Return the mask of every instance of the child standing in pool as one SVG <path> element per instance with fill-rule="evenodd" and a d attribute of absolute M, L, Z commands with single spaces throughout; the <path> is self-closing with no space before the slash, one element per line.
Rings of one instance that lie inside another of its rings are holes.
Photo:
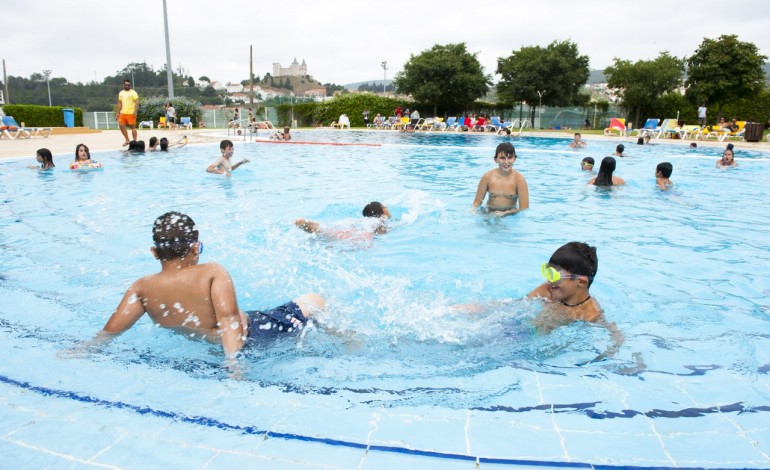
<path fill-rule="evenodd" d="M 218 159 L 207 168 L 207 172 L 212 173 L 223 174 L 229 177 L 232 171 L 233 171 L 243 164 L 248 163 L 249 159 L 244 159 L 236 164 L 232 165 L 231 158 L 234 152 L 232 141 L 226 139 L 221 141 L 220 145 L 221 155 Z"/>
<path fill-rule="evenodd" d="M 55 166 L 53 162 L 52 154 L 50 150 L 46 148 L 40 148 L 36 153 L 36 159 L 41 166 L 33 165 L 29 165 L 28 168 L 41 170 L 42 171 L 53 169 Z"/>
<path fill-rule="evenodd" d="M 516 158 L 515 147 L 509 142 L 503 142 L 496 147 L 494 159 L 498 165 L 497 169 L 491 170 L 484 174 L 479 183 L 473 205 L 474 211 L 480 206 L 488 193 L 487 209 L 496 216 L 503 216 L 516 213 L 529 208 L 529 199 L 527 182 L 523 176 L 513 168 Z"/>
<path fill-rule="evenodd" d="M 226 269 L 215 263 L 198 264 L 203 248 L 196 225 L 189 216 L 176 212 L 169 212 L 160 216 L 153 224 L 153 246 L 149 250 L 161 264 L 161 272 L 139 278 L 129 287 L 117 308 L 95 339 L 98 343 L 109 340 L 131 328 L 146 312 L 158 326 L 171 329 L 186 336 L 221 344 L 226 355 L 232 357 L 253 338 L 293 333 L 302 329 L 310 316 L 325 305 L 324 298 L 317 294 L 307 294 L 272 310 L 244 312 L 239 309 L 233 281 Z"/>
<path fill-rule="evenodd" d="M 673 167 L 671 163 L 667 162 L 663 162 L 658 164 L 656 168 L 656 183 L 660 189 L 664 191 L 673 187 L 673 182 L 669 179 L 673 171 Z"/>
<path fill-rule="evenodd" d="M 75 160 L 70 164 L 70 169 L 89 168 L 93 168 L 100 167 L 103 165 L 99 162 L 91 161 L 90 152 L 87 146 L 81 143 L 76 146 Z"/>

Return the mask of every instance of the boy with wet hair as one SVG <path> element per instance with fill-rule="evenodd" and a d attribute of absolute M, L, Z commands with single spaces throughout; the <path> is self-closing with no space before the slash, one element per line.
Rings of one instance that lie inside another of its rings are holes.
<path fill-rule="evenodd" d="M 662 162 L 657 165 L 656 170 L 656 182 L 659 188 L 664 191 L 672 187 L 674 183 L 669 180 L 673 170 L 673 165 L 669 162 Z"/>
<path fill-rule="evenodd" d="M 391 214 L 387 206 L 377 201 L 372 201 L 365 206 L 362 211 L 363 216 L 369 218 L 375 218 L 380 219 L 380 223 L 373 231 L 374 234 L 385 234 L 388 230 L 385 220 L 391 218 Z M 309 233 L 321 233 L 336 238 L 350 238 L 352 232 L 350 230 L 334 231 L 324 230 L 319 223 L 301 218 L 295 220 L 295 226 Z"/>
<path fill-rule="evenodd" d="M 220 144 L 221 156 L 206 169 L 210 173 L 223 174 L 229 177 L 232 171 L 233 171 L 243 164 L 250 162 L 248 159 L 244 159 L 236 164 L 234 166 L 230 160 L 233 154 L 233 142 L 227 139 L 223 139 Z"/>
<path fill-rule="evenodd" d="M 528 298 L 542 298 L 546 300 L 542 312 L 531 322 L 540 333 L 549 333 L 558 327 L 578 321 L 594 323 L 609 330 L 615 343 L 602 356 L 610 356 L 616 353 L 623 341 L 623 337 L 614 323 L 608 323 L 598 302 L 590 295 L 589 290 L 598 271 L 598 260 L 595 247 L 581 242 L 569 242 L 556 250 L 547 263 L 542 264 L 541 271 L 546 281 L 528 294 Z"/>
<path fill-rule="evenodd" d="M 582 159 L 581 164 L 581 169 L 584 171 L 592 172 L 595 164 L 595 161 L 593 157 L 586 157 Z"/>
<path fill-rule="evenodd" d="M 302 329 L 312 314 L 326 305 L 324 299 L 319 294 L 307 294 L 272 310 L 243 312 L 239 309 L 233 282 L 226 269 L 215 263 L 198 264 L 203 248 L 196 225 L 190 217 L 178 212 L 168 212 L 157 218 L 152 227 L 154 246 L 149 250 L 161 264 L 161 272 L 139 278 L 133 283 L 95 340 L 99 343 L 107 341 L 129 329 L 146 313 L 158 325 L 188 336 L 221 344 L 226 355 L 232 359 L 245 344 L 262 337 L 295 332 Z"/>

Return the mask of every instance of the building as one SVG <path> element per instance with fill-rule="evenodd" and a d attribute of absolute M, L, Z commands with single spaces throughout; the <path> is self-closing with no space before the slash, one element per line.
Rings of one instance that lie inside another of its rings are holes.
<path fill-rule="evenodd" d="M 307 66 L 304 59 L 300 65 L 297 61 L 295 57 L 290 66 L 286 68 L 281 67 L 281 63 L 273 63 L 273 70 L 272 77 L 293 76 L 303 76 L 308 75 Z"/>

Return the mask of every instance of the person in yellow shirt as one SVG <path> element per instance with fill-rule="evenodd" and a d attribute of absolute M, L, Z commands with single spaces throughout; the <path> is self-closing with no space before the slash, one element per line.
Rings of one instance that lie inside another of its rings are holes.
<path fill-rule="evenodd" d="M 136 127 L 136 120 L 138 109 L 138 94 L 132 88 L 131 81 L 126 79 L 123 83 L 123 90 L 119 92 L 117 108 L 117 119 L 120 130 L 125 139 L 123 146 L 129 145 L 129 140 L 126 126 L 131 127 L 133 140 L 136 141 L 138 137 Z"/>

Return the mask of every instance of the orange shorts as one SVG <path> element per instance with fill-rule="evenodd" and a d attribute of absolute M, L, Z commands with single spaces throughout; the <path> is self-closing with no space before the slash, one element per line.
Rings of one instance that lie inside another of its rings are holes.
<path fill-rule="evenodd" d="M 121 125 L 135 126 L 136 124 L 136 116 L 133 114 L 126 114 L 120 113 L 118 119 L 118 124 Z"/>

